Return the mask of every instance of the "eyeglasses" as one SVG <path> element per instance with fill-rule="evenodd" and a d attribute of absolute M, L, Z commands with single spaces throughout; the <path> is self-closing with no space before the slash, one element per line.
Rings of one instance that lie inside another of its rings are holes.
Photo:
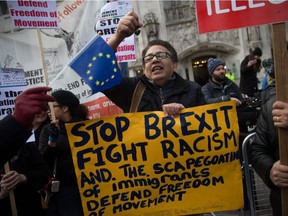
<path fill-rule="evenodd" d="M 53 109 L 55 107 L 62 107 L 62 105 L 53 105 Z"/>
<path fill-rule="evenodd" d="M 171 55 L 169 53 L 165 52 L 158 52 L 155 54 L 150 54 L 144 57 L 143 60 L 144 64 L 147 63 L 151 62 L 155 56 L 158 60 L 162 59 L 166 59 L 167 57 L 171 57 Z"/>

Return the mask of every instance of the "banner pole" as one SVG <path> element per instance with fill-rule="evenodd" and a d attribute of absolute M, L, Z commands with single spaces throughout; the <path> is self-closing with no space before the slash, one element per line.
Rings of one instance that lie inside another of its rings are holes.
<path fill-rule="evenodd" d="M 44 50 L 42 40 L 40 29 L 37 28 L 37 34 L 39 46 L 40 50 L 42 66 L 43 67 L 45 83 L 46 86 L 49 86 L 49 82 L 47 69 L 45 61 Z M 56 121 L 55 112 L 54 114 L 53 106 L 51 102 L 48 103 L 49 106 L 52 119 L 52 121 Z M 51 92 L 47 93 L 51 95 Z"/>
<path fill-rule="evenodd" d="M 17 216 L 18 215 L 17 212 L 17 208 L 14 194 L 14 190 L 11 190 L 9 193 L 9 197 L 10 201 L 12 214 L 13 216 Z M 4 168 L 4 170 L 6 174 L 10 172 L 10 168 L 9 163 L 10 162 L 5 163 Z"/>
<path fill-rule="evenodd" d="M 276 87 L 276 97 L 277 101 L 282 101 L 288 103 L 288 87 L 287 83 L 288 77 L 288 67 L 287 63 L 288 59 L 288 53 L 287 49 L 286 38 L 285 23 L 278 23 L 272 25 L 273 50 L 274 60 L 275 73 Z M 287 144 L 288 138 L 288 130 L 283 128 L 279 128 L 278 131 L 279 143 L 279 147 L 280 163 L 284 165 L 288 165 L 288 142 Z M 282 210 L 282 215 L 288 215 L 288 188 L 281 188 Z"/>

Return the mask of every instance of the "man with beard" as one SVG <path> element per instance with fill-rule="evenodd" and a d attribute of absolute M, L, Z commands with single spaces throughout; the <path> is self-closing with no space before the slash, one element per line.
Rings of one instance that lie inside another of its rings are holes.
<path fill-rule="evenodd" d="M 237 107 L 241 106 L 243 100 L 242 94 L 238 86 L 232 81 L 225 76 L 225 62 L 222 61 L 217 59 L 210 58 L 208 61 L 207 65 L 209 74 L 210 75 L 209 82 L 202 87 L 202 92 L 204 93 L 207 104 L 227 101 L 232 100 L 236 101 L 236 105 Z"/>
<path fill-rule="evenodd" d="M 250 109 L 245 106 L 245 102 L 240 89 L 236 84 L 225 76 L 225 62 L 217 59 L 210 58 L 207 63 L 208 71 L 210 75 L 209 82 L 202 87 L 202 91 L 205 96 L 206 101 L 208 104 L 220 102 L 228 101 L 232 100 L 236 102 L 239 127 L 241 133 L 240 136 L 240 143 L 242 142 L 241 138 L 246 136 L 248 131 L 248 126 L 256 125 L 257 115 L 256 111 Z"/>

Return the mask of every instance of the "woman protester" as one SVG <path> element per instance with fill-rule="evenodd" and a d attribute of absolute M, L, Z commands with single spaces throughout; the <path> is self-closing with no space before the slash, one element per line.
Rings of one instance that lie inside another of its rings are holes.
<path fill-rule="evenodd" d="M 81 216 L 83 213 L 80 195 L 78 189 L 76 175 L 74 170 L 73 161 L 66 129 L 65 128 L 65 123 L 77 122 L 89 119 L 88 118 L 88 110 L 86 106 L 80 104 L 79 100 L 72 92 L 63 90 L 52 92 L 52 96 L 57 100 L 52 103 L 54 113 L 57 121 L 53 121 L 48 125 L 43 128 L 40 137 L 40 151 L 43 155 L 53 176 L 53 180 L 56 186 L 60 186 L 58 191 L 58 187 L 53 187 L 53 194 L 50 199 L 46 215 L 57 216 L 67 215 L 72 216 Z"/>

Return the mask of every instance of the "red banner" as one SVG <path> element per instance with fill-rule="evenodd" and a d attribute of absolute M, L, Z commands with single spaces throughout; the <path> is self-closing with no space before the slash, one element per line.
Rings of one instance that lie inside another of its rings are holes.
<path fill-rule="evenodd" d="M 260 25 L 288 21 L 288 0 L 247 0 L 243 1 L 235 0 L 196 0 L 196 6 L 198 22 L 198 29 L 200 34 L 203 33 L 218 31 L 232 29 L 246 27 Z"/>

